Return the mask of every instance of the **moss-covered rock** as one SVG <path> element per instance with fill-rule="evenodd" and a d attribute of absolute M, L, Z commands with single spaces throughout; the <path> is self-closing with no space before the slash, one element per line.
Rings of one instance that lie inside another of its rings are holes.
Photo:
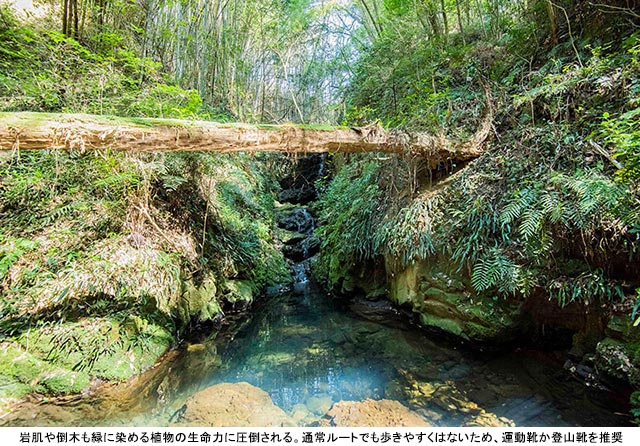
<path fill-rule="evenodd" d="M 474 293 L 464 277 L 460 273 L 456 273 L 455 268 L 443 260 L 427 262 L 419 262 L 392 276 L 390 297 L 397 304 L 410 307 L 418 314 L 422 325 L 436 328 L 469 341 L 501 343 L 513 339 L 520 331 L 522 309 L 519 302 L 512 300 Z"/>
<path fill-rule="evenodd" d="M 640 389 L 640 327 L 634 327 L 630 315 L 613 315 L 609 321 L 606 331 L 607 337 L 598 343 L 594 360 L 598 372 L 605 377 L 612 378 L 617 381 L 631 385 L 636 390 Z"/>
<path fill-rule="evenodd" d="M 254 298 L 254 286 L 250 281 L 242 280 L 228 280 L 225 285 L 225 290 L 224 299 L 235 306 L 245 306 L 250 304 Z"/>
<path fill-rule="evenodd" d="M 209 275 L 198 287 L 191 281 L 184 281 L 182 297 L 180 304 L 181 319 L 185 320 L 189 320 L 194 317 L 203 321 L 211 320 L 222 312 L 217 296 L 218 288 L 216 284 L 215 277 Z"/>
<path fill-rule="evenodd" d="M 23 349 L 28 349 L 30 355 L 42 366 L 46 368 L 56 367 L 65 370 L 80 371 L 84 374 L 112 380 L 123 380 L 153 365 L 158 358 L 169 348 L 173 341 L 171 333 L 165 328 L 138 316 L 130 315 L 125 317 L 87 318 L 79 321 L 41 327 L 21 336 L 17 340 Z M 72 382 L 75 378 L 63 374 L 45 375 L 45 389 L 52 393 L 68 393 L 57 390 L 66 388 L 62 385 L 67 381 Z M 82 390 L 76 386 L 70 392 Z"/>
<path fill-rule="evenodd" d="M 0 405 L 8 400 L 21 397 L 32 392 L 48 393 L 57 395 L 80 392 L 91 384 L 89 374 L 84 371 L 76 371 L 49 362 L 40 358 L 24 347 L 16 343 L 2 342 L 0 346 Z"/>
<path fill-rule="evenodd" d="M 3 184 L 0 200 L 0 340 L 29 353 L 18 361 L 19 369 L 0 370 L 0 396 L 19 398 L 30 391 L 53 394 L 81 391 L 92 377 L 121 381 L 151 366 L 172 344 L 177 331 L 222 317 L 222 304 L 231 304 L 235 310 L 245 310 L 261 288 L 290 280 L 290 272 L 273 236 L 276 179 L 264 162 L 271 155 L 214 155 L 189 153 L 155 154 L 89 153 L 36 151 L 23 154 L 20 158 L 0 157 L 0 176 Z M 16 358 L 4 356 L 8 363 Z"/>

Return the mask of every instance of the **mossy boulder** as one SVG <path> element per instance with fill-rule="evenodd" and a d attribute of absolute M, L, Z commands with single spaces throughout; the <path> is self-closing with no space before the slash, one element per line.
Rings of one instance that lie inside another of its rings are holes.
<path fill-rule="evenodd" d="M 474 293 L 466 278 L 451 265 L 442 260 L 427 261 L 419 262 L 392 276 L 390 282 L 390 297 L 397 304 L 410 307 L 419 317 L 421 323 L 425 326 L 435 328 L 469 341 L 488 343 L 509 341 L 519 334 L 523 312 L 520 302 L 505 298 Z"/>
<path fill-rule="evenodd" d="M 148 368 L 169 348 L 173 341 L 172 335 L 164 328 L 139 316 L 129 315 L 125 317 L 84 318 L 79 321 L 41 327 L 19 337 L 17 341 L 22 348 L 28 351 L 38 361 L 48 366 L 69 371 L 81 371 L 88 376 L 95 376 L 102 379 L 123 380 Z M 47 393 L 66 393 L 62 384 L 66 381 L 71 381 L 72 377 L 60 374 L 44 376 L 45 383 L 50 382 Z"/>
<path fill-rule="evenodd" d="M 254 287 L 251 281 L 243 280 L 228 280 L 225 285 L 225 290 L 224 299 L 235 306 L 246 306 L 253 302 L 254 296 Z"/>
<path fill-rule="evenodd" d="M 622 383 L 628 384 L 636 390 L 640 389 L 640 327 L 634 327 L 630 315 L 613 315 L 609 321 L 606 331 L 607 337 L 598 343 L 594 360 L 598 372 L 605 377 L 610 378 Z"/>
<path fill-rule="evenodd" d="M 292 245 L 300 242 L 305 239 L 307 235 L 298 232 L 280 228 L 276 228 L 275 233 L 277 237 L 283 244 L 288 245 Z"/>
<path fill-rule="evenodd" d="M 84 371 L 76 371 L 45 361 L 22 346 L 16 343 L 2 342 L 0 346 L 0 402 L 21 397 L 32 392 L 38 392 L 58 395 L 72 393 L 77 393 L 88 387 L 90 383 L 89 374 Z"/>
<path fill-rule="evenodd" d="M 217 295 L 218 290 L 214 276 L 208 276 L 202 281 L 200 285 L 196 285 L 191 281 L 184 281 L 182 297 L 180 304 L 180 311 L 182 320 L 187 321 L 194 318 L 204 321 L 210 320 L 214 318 L 222 312 Z"/>

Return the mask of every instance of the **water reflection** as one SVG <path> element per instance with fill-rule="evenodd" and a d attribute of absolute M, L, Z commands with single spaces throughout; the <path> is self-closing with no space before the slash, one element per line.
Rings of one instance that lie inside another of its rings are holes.
<path fill-rule="evenodd" d="M 143 425 L 168 425 L 173 415 L 192 394 L 216 383 L 245 381 L 266 391 L 276 405 L 283 409 L 299 424 L 308 425 L 319 419 L 335 402 L 388 399 L 400 401 L 433 424 L 445 426 L 452 425 L 623 425 L 628 419 L 617 415 L 606 404 L 606 394 L 590 395 L 582 384 L 570 380 L 557 363 L 541 361 L 541 355 L 524 352 L 500 357 L 478 357 L 441 342 L 436 343 L 417 330 L 394 328 L 361 319 L 330 302 L 326 295 L 312 288 L 306 288 L 303 294 L 290 294 L 274 297 L 256 313 L 251 323 L 223 349 L 216 348 L 215 340 L 192 346 L 168 359 L 154 369 L 131 381 L 99 392 L 93 397 L 59 401 L 54 404 L 25 403 L 4 420 L 4 424 Z"/>

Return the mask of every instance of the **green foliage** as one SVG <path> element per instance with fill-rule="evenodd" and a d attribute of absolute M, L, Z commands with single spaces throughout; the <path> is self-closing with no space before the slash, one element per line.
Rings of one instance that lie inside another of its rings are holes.
<path fill-rule="evenodd" d="M 29 111 L 78 112 L 127 116 L 171 117 L 184 118 L 197 116 L 201 108 L 202 100 L 196 91 L 183 89 L 171 83 L 160 71 L 162 65 L 146 57 L 140 57 L 134 49 L 126 47 L 123 35 L 113 32 L 101 32 L 91 38 L 88 47 L 56 31 L 35 27 L 17 20 L 4 8 L 0 25 L 0 96 L 0 111 Z"/>
<path fill-rule="evenodd" d="M 619 173 L 622 179 L 633 181 L 637 188 L 640 180 L 640 106 L 613 118 L 607 113 L 603 114 L 602 131 L 602 135 L 605 141 L 611 145 L 614 149 L 614 153 L 618 159 L 622 162 L 622 167 Z"/>
<path fill-rule="evenodd" d="M 558 277 L 554 279 L 547 284 L 547 290 L 551 299 L 555 299 L 562 307 L 573 302 L 607 302 L 616 299 L 621 299 L 625 296 L 620 287 L 613 284 L 605 278 L 601 270 L 596 269 L 594 272 L 585 272 L 575 277 Z"/>
<path fill-rule="evenodd" d="M 404 208 L 393 218 L 386 220 L 375 233 L 373 238 L 376 249 L 401 266 L 407 265 L 435 254 L 437 244 L 435 230 L 438 220 L 442 218 L 440 196 L 431 196 L 424 199 L 420 198 L 415 199 L 409 206 Z"/>
<path fill-rule="evenodd" d="M 485 255 L 477 260 L 474 265 L 471 277 L 471 284 L 476 291 L 481 292 L 495 289 L 500 293 L 504 295 L 509 294 L 513 294 L 516 290 L 519 280 L 519 269 L 506 254 L 498 248 L 493 248 L 488 250 Z"/>
<path fill-rule="evenodd" d="M 255 292 L 270 284 L 287 282 L 289 274 L 286 262 L 273 243 L 273 206 L 276 183 L 266 168 L 266 154 L 257 158 L 241 155 L 180 153 L 131 155 L 105 152 L 33 151 L 0 158 L 0 316 L 0 334 L 4 339 L 41 348 L 31 352 L 44 364 L 54 365 L 65 372 L 41 391 L 58 391 L 69 373 L 80 372 L 109 379 L 122 379 L 147 367 L 171 344 L 174 333 L 196 321 L 218 318 L 228 294 L 223 285 L 228 280 L 243 280 Z M 189 292 L 188 281 L 197 292 Z"/>
<path fill-rule="evenodd" d="M 634 418 L 633 422 L 636 424 L 640 424 L 640 391 L 636 391 L 631 394 L 630 399 L 630 404 L 631 408 L 630 413 Z"/>
<path fill-rule="evenodd" d="M 386 124 L 422 130 L 463 140 L 476 131 L 489 99 L 497 112 L 493 123 L 497 136 L 484 155 L 434 192 L 426 184 L 407 193 L 406 188 L 385 189 L 386 201 L 376 200 L 374 209 L 348 214 L 350 220 L 358 219 L 369 227 L 368 239 L 358 239 L 358 246 L 372 246 L 365 253 L 369 260 L 384 256 L 387 270 L 392 273 L 421 260 L 451 258 L 478 293 L 525 296 L 542 292 L 561 304 L 615 300 L 630 290 L 612 264 L 617 261 L 638 262 L 640 207 L 638 199 L 638 105 L 640 100 L 638 35 L 617 27 L 621 43 L 586 38 L 578 41 L 576 31 L 550 49 L 540 43 L 551 30 L 546 8 L 495 11 L 483 5 L 475 6 L 487 14 L 463 33 L 443 38 L 433 23 L 414 19 L 422 4 L 409 8 L 390 1 L 381 23 L 383 29 L 358 62 L 348 96 L 347 122 L 362 123 L 379 120 Z M 378 164 L 382 177 L 393 181 L 407 166 L 408 161 L 400 161 L 395 169 L 385 169 L 385 163 Z M 347 259 L 360 252 L 348 232 L 340 258 Z M 334 269 L 347 276 L 352 263 L 334 258 Z M 335 213 L 342 197 L 332 196 L 321 203 Z M 360 160 L 341 169 L 358 171 Z M 335 181 L 350 177 L 340 170 Z M 320 255 L 330 257 L 327 244 Z M 337 220 L 342 217 L 325 211 L 327 216 Z M 433 38 L 424 40 L 425 31 Z"/>
<path fill-rule="evenodd" d="M 636 299 L 632 312 L 631 316 L 633 321 L 633 326 L 636 327 L 640 324 L 640 288 L 636 289 L 636 291 L 637 296 Z"/>
<path fill-rule="evenodd" d="M 321 216 L 322 225 L 315 231 L 322 240 L 322 249 L 326 254 L 321 257 L 318 267 L 317 273 L 328 281 L 331 286 L 335 285 L 344 274 L 344 267 L 350 268 L 376 254 L 376 244 L 372 236 L 382 217 L 384 195 L 378 184 L 380 173 L 380 166 L 364 154 L 358 164 L 350 164 L 348 169 L 342 169 L 320 198 Z"/>
<path fill-rule="evenodd" d="M 15 262 L 23 255 L 37 246 L 37 242 L 33 241 L 34 240 L 16 238 L 10 246 L 6 246 L 0 249 L 0 281 L 4 279 L 8 271 Z"/>

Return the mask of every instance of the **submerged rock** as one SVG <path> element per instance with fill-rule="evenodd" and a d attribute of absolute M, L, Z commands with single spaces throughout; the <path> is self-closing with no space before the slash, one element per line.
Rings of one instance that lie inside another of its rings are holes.
<path fill-rule="evenodd" d="M 324 395 L 319 395 L 308 398 L 305 402 L 306 408 L 311 412 L 317 415 L 321 415 L 327 413 L 330 409 L 333 402 L 330 396 L 326 394 L 322 394 Z"/>
<path fill-rule="evenodd" d="M 244 382 L 238 383 L 222 383 L 207 388 L 195 394 L 186 401 L 177 420 L 177 425 L 200 426 L 235 427 L 262 427 L 293 426 L 297 424 L 284 411 L 275 405 L 268 394 L 263 390 Z"/>
<path fill-rule="evenodd" d="M 389 400 L 382 400 L 376 401 L 367 399 L 361 402 L 346 401 L 336 402 L 319 423 L 322 426 L 353 427 L 405 427 L 432 426 L 429 422 L 397 401 Z"/>

